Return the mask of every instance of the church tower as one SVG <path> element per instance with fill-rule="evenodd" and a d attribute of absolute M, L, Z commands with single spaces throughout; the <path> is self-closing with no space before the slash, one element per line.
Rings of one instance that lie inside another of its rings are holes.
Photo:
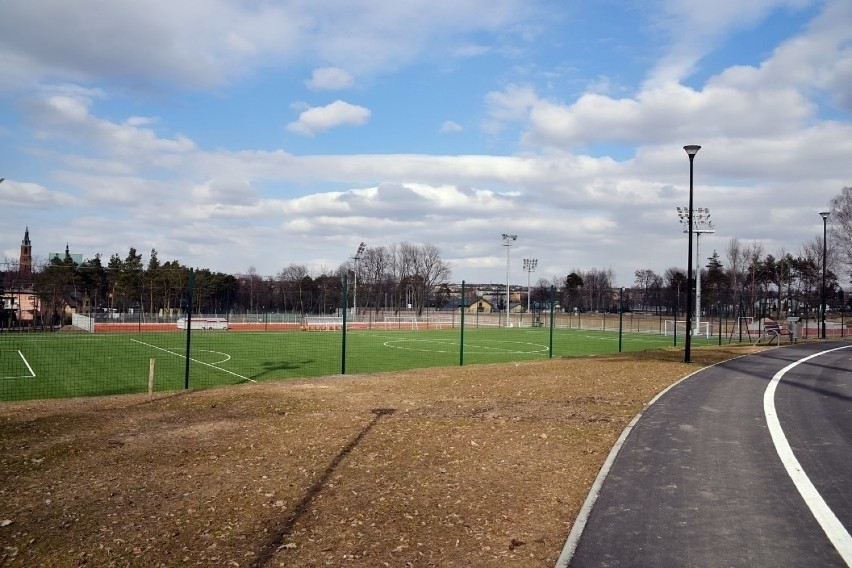
<path fill-rule="evenodd" d="M 29 236 L 28 226 L 25 231 L 24 238 L 21 245 L 19 263 L 19 275 L 24 283 L 28 283 L 31 281 L 32 273 L 32 248 Z"/>

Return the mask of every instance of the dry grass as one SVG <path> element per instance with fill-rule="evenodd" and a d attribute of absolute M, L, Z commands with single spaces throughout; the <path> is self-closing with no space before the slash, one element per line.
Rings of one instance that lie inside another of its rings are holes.
<path fill-rule="evenodd" d="M 452 368 L 260 384 L 148 397 L 134 396 L 0 404 L 0 564 L 11 566 L 423 566 L 553 566 L 575 517 L 609 449 L 629 420 L 660 390 L 698 367 L 750 351 L 750 346 L 693 350 L 697 364 L 683 365 L 681 351 Z"/>

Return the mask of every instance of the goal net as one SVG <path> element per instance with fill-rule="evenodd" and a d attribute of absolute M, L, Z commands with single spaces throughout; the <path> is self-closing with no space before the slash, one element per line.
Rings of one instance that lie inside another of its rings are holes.
<path fill-rule="evenodd" d="M 87 332 L 94 333 L 94 318 L 80 314 L 72 314 L 72 325 L 77 328 Z"/>
<path fill-rule="evenodd" d="M 396 329 L 405 329 L 418 330 L 418 318 L 415 316 L 385 316 L 381 322 L 375 322 L 374 326 L 389 330 Z"/>
<path fill-rule="evenodd" d="M 455 324 L 453 317 L 429 315 L 431 316 L 385 316 L 382 321 L 376 321 L 371 324 L 374 329 L 399 330 L 423 330 L 452 328 Z"/>
<path fill-rule="evenodd" d="M 664 336 L 671 336 L 675 334 L 682 336 L 686 334 L 686 320 L 682 321 L 666 320 L 664 327 Z M 711 333 L 710 322 L 705 321 L 693 323 L 692 336 L 704 336 L 709 340 L 711 337 Z"/>

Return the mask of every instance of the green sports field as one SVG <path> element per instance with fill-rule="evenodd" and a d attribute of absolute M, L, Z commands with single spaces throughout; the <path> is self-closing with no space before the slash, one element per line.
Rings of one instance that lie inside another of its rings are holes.
<path fill-rule="evenodd" d="M 345 361 L 342 332 L 264 332 L 196 331 L 190 336 L 189 365 L 189 388 L 301 377 L 388 371 L 427 367 L 505 362 L 545 358 L 554 357 L 617 353 L 619 341 L 618 332 L 556 329 L 552 335 L 548 328 L 465 328 L 462 352 L 460 329 L 419 331 L 350 331 L 345 336 Z M 187 360 L 187 335 L 181 332 L 86 334 L 88 333 L 52 333 L 0 334 L 0 401 L 145 392 L 148 388 L 149 362 L 155 358 L 155 391 L 179 390 L 185 387 Z M 622 351 L 635 351 L 672 345 L 672 338 L 653 334 L 623 334 Z M 708 341 L 695 339 L 692 344 L 700 345 Z"/>

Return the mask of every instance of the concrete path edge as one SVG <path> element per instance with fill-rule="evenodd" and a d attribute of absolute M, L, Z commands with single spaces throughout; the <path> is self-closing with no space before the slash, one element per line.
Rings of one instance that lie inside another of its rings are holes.
<path fill-rule="evenodd" d="M 576 519 L 573 524 L 561 553 L 554 568 L 567 568 L 572 558 L 602 486 L 615 460 L 631 431 L 647 410 L 671 389 L 705 369 L 713 367 L 722 363 L 751 355 L 751 353 L 737 356 L 722 362 L 695 370 L 664 389 L 643 407 L 625 428 L 620 435 L 602 466 Z"/>

